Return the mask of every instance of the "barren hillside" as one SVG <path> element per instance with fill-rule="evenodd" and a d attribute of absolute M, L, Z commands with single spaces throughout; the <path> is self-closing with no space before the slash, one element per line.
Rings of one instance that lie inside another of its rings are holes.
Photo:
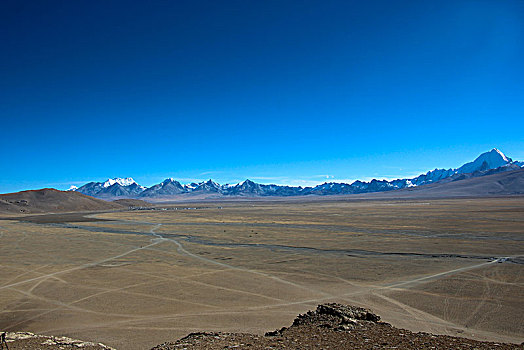
<path fill-rule="evenodd" d="M 59 212 L 89 211 L 106 210 L 121 209 L 125 207 L 117 203 L 112 203 L 85 195 L 78 192 L 63 191 L 47 188 L 45 189 L 24 191 L 20 192 L 4 194 L 0 194 L 0 214 L 19 214 Z"/>

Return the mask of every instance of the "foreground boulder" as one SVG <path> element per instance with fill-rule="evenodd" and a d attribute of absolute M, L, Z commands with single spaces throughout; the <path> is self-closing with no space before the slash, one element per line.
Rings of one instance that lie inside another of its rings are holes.
<path fill-rule="evenodd" d="M 425 333 L 416 333 L 393 327 L 389 323 L 380 322 L 380 317 L 369 310 L 358 307 L 332 303 L 319 305 L 315 311 L 310 311 L 297 317 L 289 328 L 284 327 L 278 330 L 267 333 L 263 336 L 243 333 L 227 333 L 207 332 L 193 333 L 175 342 L 166 343 L 156 346 L 151 350 L 198 349 L 229 349 L 233 348 L 262 349 L 387 349 L 524 349 L 522 345 L 475 341 L 469 339 Z"/>

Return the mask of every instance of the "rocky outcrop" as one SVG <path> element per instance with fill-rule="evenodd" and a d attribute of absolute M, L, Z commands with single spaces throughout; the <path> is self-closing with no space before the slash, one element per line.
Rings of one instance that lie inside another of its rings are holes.
<path fill-rule="evenodd" d="M 286 327 L 261 335 L 238 333 L 206 332 L 193 333 L 175 342 L 166 343 L 156 346 L 151 350 L 200 349 L 229 349 L 234 348 L 259 350 L 266 349 L 336 349 L 340 350 L 353 349 L 469 349 L 485 350 L 490 349 L 524 349 L 522 345 L 475 341 L 470 339 L 424 333 L 414 333 L 410 331 L 396 328 L 387 323 L 380 321 L 380 317 L 369 310 L 359 307 L 332 303 L 319 305 L 316 310 L 298 316 L 290 327 Z"/>
<path fill-rule="evenodd" d="M 367 321 L 376 322 L 380 321 L 380 317 L 369 310 L 364 308 L 334 303 L 320 304 L 315 311 L 309 311 L 303 315 L 299 315 L 292 324 L 297 326 L 306 323 L 315 323 L 327 321 L 343 324 L 351 323 L 354 324 L 359 321 Z"/>

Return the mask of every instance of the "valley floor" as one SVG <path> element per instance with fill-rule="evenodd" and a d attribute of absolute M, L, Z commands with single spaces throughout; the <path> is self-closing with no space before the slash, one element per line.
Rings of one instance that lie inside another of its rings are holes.
<path fill-rule="evenodd" d="M 71 215 L 63 220 L 39 220 L 45 223 L 0 220 L 0 330 L 59 335 L 102 343 L 121 349 L 143 349 L 199 331 L 246 332 L 260 334 L 290 324 L 295 316 L 328 301 L 368 307 L 398 328 L 486 340 L 520 343 L 524 340 L 524 326 L 520 318 L 524 311 L 524 197 L 482 199 L 429 200 L 266 202 L 236 202 L 184 205 L 185 210 L 115 212 L 93 215 L 105 221 L 80 220 Z"/>

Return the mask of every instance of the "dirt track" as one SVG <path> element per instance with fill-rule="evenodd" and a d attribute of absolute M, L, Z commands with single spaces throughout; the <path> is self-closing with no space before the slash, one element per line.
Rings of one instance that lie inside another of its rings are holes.
<path fill-rule="evenodd" d="M 100 214 L 95 217 L 114 221 L 85 221 L 69 224 L 41 224 L 0 220 L 1 266 L 4 272 L 0 278 L 1 329 L 30 331 L 101 342 L 118 348 L 141 349 L 180 337 L 192 331 L 238 331 L 260 333 L 289 324 L 296 315 L 322 302 L 335 301 L 370 307 L 393 325 L 414 330 L 502 341 L 522 342 L 523 329 L 520 320 L 523 295 L 522 264 L 496 258 L 522 256 L 524 199 L 510 199 L 355 203 L 335 202 L 232 204 L 202 210 L 125 212 Z"/>

